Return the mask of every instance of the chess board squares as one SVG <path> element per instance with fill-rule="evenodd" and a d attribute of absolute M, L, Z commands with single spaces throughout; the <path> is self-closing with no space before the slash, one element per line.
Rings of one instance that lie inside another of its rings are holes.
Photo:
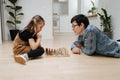
<path fill-rule="evenodd" d="M 69 56 L 69 53 L 67 49 L 65 48 L 60 48 L 56 49 L 52 48 L 46 48 L 46 50 L 45 51 L 47 56 L 58 56 L 65 57 Z"/>

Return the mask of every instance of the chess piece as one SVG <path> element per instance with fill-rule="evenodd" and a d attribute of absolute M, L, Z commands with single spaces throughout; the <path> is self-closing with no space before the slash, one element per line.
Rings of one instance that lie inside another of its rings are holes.
<path fill-rule="evenodd" d="M 46 48 L 46 53 L 48 56 L 48 48 Z"/>
<path fill-rule="evenodd" d="M 46 54 L 50 56 L 69 56 L 68 52 L 66 48 L 63 47 L 61 48 L 56 49 L 52 48 L 46 48 Z"/>
<path fill-rule="evenodd" d="M 53 55 L 53 49 L 50 49 L 50 55 Z"/>
<path fill-rule="evenodd" d="M 54 48 L 53 55 L 55 55 L 56 51 Z"/>
<path fill-rule="evenodd" d="M 48 54 L 49 56 L 51 53 L 51 51 L 49 47 Z"/>
<path fill-rule="evenodd" d="M 63 55 L 62 50 L 62 48 L 59 48 L 59 51 L 60 55 Z"/>

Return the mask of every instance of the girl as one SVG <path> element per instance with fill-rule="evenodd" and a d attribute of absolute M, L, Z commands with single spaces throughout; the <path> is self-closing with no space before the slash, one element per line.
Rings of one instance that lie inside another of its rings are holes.
<path fill-rule="evenodd" d="M 41 47 L 41 35 L 39 33 L 42 29 L 45 24 L 45 22 L 43 18 L 41 16 L 37 15 L 35 16 L 34 16 L 26 27 L 18 33 L 14 40 L 13 45 L 13 49 L 15 61 L 22 64 L 26 64 L 26 60 L 27 61 L 32 58 L 35 58 L 42 55 L 44 53 L 44 49 L 45 48 Z"/>

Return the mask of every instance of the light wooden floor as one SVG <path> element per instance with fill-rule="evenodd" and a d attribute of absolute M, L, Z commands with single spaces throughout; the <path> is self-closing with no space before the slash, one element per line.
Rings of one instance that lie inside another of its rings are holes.
<path fill-rule="evenodd" d="M 22 65 L 15 62 L 13 58 L 12 47 L 12 43 L 11 41 L 7 41 L 3 42 L 3 45 L 0 45 L 0 80 L 120 80 L 120 59 L 118 58 L 114 58 L 99 56 L 89 56 L 82 54 L 78 55 L 74 54 L 71 53 L 69 49 L 72 41 L 74 37 L 73 34 L 69 33 L 65 34 L 58 34 L 56 35 L 54 40 L 44 40 L 42 41 L 43 47 L 53 48 L 66 47 L 69 51 L 70 57 L 47 57 L 43 56 L 42 58 L 33 60 L 27 62 L 27 65 Z"/>

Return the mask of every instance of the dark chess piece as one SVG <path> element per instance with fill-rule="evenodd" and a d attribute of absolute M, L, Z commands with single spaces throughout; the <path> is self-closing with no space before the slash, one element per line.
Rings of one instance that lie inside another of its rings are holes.
<path fill-rule="evenodd" d="M 50 55 L 53 55 L 53 49 L 50 49 Z"/>
<path fill-rule="evenodd" d="M 116 41 L 120 42 L 120 38 L 119 40 Z"/>
<path fill-rule="evenodd" d="M 46 53 L 48 56 L 48 48 L 46 48 Z"/>
<path fill-rule="evenodd" d="M 52 54 L 51 53 L 50 47 L 48 50 L 48 55 Z"/>

